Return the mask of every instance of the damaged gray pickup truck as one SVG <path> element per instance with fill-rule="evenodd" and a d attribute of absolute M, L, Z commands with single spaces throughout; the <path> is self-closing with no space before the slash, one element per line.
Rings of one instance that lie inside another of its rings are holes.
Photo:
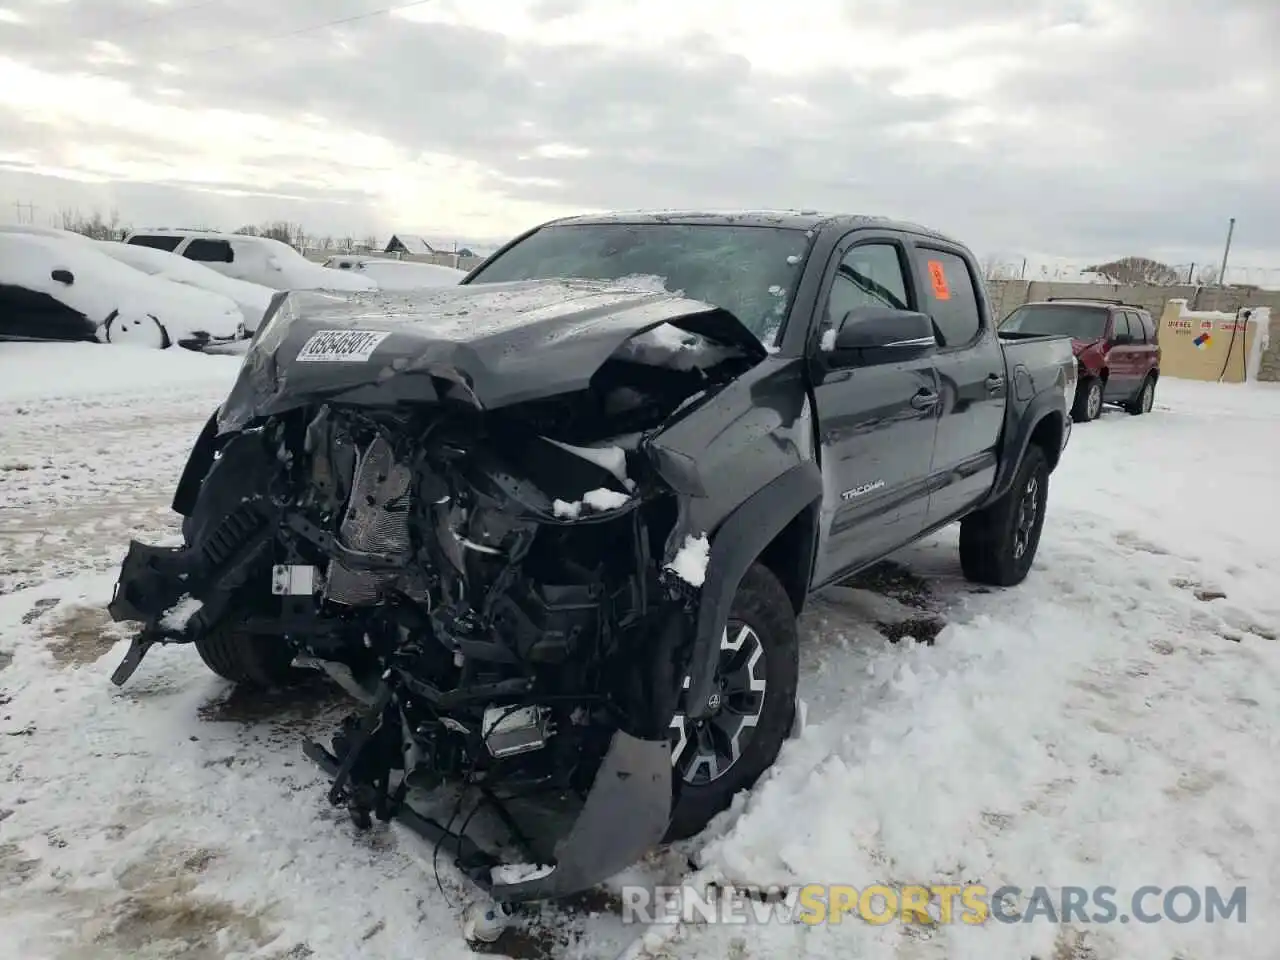
<path fill-rule="evenodd" d="M 143 625 L 113 681 L 123 684 L 153 643 L 192 643 L 213 672 L 241 684 L 272 686 L 323 669 L 360 703 L 327 747 L 308 742 L 305 751 L 333 775 L 329 798 L 362 826 L 395 817 L 437 843 L 499 903 L 563 896 L 605 880 L 662 842 L 694 834 L 771 766 L 793 726 L 798 681 L 797 618 L 809 594 L 956 520 L 960 522 L 960 567 L 971 580 L 1008 587 L 1025 579 L 1038 547 L 1050 476 L 1067 442 L 1077 368 L 1068 338 L 998 336 L 972 253 L 924 228 L 872 218 L 798 213 L 652 214 L 568 218 L 535 228 L 501 249 L 454 287 L 406 293 L 279 294 L 256 332 L 234 387 L 199 437 L 174 497 L 186 544 L 172 549 L 131 543 L 110 609 L 114 619 Z M 509 839 L 494 846 L 423 813 L 418 799 L 442 784 L 461 788 L 503 825 Z M 522 813 L 536 794 L 567 808 L 560 828 L 538 831 Z"/>

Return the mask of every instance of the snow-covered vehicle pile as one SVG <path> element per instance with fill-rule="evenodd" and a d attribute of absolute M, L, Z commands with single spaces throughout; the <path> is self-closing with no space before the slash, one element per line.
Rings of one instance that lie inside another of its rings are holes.
<path fill-rule="evenodd" d="M 196 349 L 246 338 L 244 315 L 235 301 L 220 293 L 145 273 L 106 254 L 97 242 L 70 234 L 59 236 L 57 231 L 29 232 L 11 229 L 0 231 L 0 339 L 98 341 L 162 349 L 175 345 Z"/>
<path fill-rule="evenodd" d="M 101 241 L 95 247 L 107 255 L 144 273 L 212 292 L 228 297 L 236 303 L 242 313 L 247 333 L 253 334 L 265 315 L 276 291 L 266 286 L 222 274 L 203 264 L 175 254 L 149 247 L 113 241 Z"/>

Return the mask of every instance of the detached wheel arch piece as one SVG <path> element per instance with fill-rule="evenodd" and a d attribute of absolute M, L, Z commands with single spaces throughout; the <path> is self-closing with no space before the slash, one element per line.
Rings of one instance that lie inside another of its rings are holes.
<path fill-rule="evenodd" d="M 148 314 L 122 314 L 113 312 L 107 319 L 103 326 L 104 341 L 111 344 L 127 345 L 155 349 L 168 349 L 172 342 L 166 329 L 155 317 Z"/>
<path fill-rule="evenodd" d="M 758 561 L 748 569 L 733 600 L 728 621 L 722 636 L 712 715 L 702 722 L 690 722 L 678 713 L 671 721 L 673 786 L 673 813 L 666 837 L 668 843 L 698 834 L 713 817 L 727 808 L 737 793 L 751 787 L 772 765 L 793 727 L 799 674 L 798 629 L 791 599 L 775 574 Z"/>
<path fill-rule="evenodd" d="M 225 618 L 206 633 L 195 640 L 194 645 L 204 663 L 216 674 L 236 684 L 256 688 L 268 688 L 284 686 L 296 680 L 302 672 L 291 666 L 294 654 L 282 637 L 253 634 L 246 630 L 242 620 L 233 616 Z"/>
<path fill-rule="evenodd" d="M 1015 586 L 1026 578 L 1037 551 L 1043 525 L 1048 492 L 1049 466 L 1045 452 L 1037 443 L 1030 443 L 1025 451 L 1014 480 L 1008 491 L 992 504 L 963 518 L 961 522 L 959 546 L 962 570 L 967 580 L 994 586 Z"/>

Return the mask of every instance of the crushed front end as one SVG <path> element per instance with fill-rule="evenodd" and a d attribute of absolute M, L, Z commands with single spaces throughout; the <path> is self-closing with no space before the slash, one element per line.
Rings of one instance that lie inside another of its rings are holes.
<path fill-rule="evenodd" d="M 668 567 L 680 504 L 644 452 L 644 440 L 700 394 L 708 395 L 757 360 L 720 347 L 710 368 L 611 359 L 583 389 L 486 410 L 478 403 L 345 402 L 339 397 L 294 404 L 221 431 L 211 420 L 178 494 L 186 499 L 183 548 L 131 544 L 110 610 L 114 619 L 144 624 L 114 681 L 122 684 L 154 642 L 206 644 L 230 630 L 264 650 L 284 651 L 291 666 L 321 669 L 360 702 L 327 746 L 308 742 L 306 752 L 332 774 L 329 801 L 346 808 L 357 826 L 395 817 L 451 853 L 461 870 L 500 901 L 553 898 L 589 888 L 631 864 L 664 839 L 673 802 L 671 717 L 676 714 L 697 610 L 697 590 Z M 505 828 L 506 846 L 489 851 L 469 838 L 466 822 L 482 807 Z M 447 785 L 472 798 L 448 818 L 427 816 L 415 799 Z M 533 822 L 521 816 L 539 797 L 546 801 Z M 562 811 L 555 828 L 547 828 L 547 807 Z"/>

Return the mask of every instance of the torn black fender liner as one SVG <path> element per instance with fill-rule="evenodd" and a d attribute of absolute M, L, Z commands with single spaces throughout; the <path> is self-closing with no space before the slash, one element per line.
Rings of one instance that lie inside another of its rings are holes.
<path fill-rule="evenodd" d="M 557 898 L 586 890 L 628 868 L 661 843 L 670 822 L 672 797 L 671 745 L 669 740 L 644 740 L 618 730 L 613 737 L 582 809 L 568 834 L 556 844 L 555 861 L 549 872 L 538 871 L 529 879 L 510 883 L 492 881 L 489 892 L 496 900 L 510 902 Z M 502 875 L 502 868 L 495 868 L 493 872 Z"/>
<path fill-rule="evenodd" d="M 557 842 L 553 864 L 506 865 L 471 840 L 424 816 L 405 803 L 395 806 L 394 818 L 430 842 L 455 851 L 454 865 L 496 900 L 511 903 L 559 898 L 588 890 L 630 866 L 662 843 L 671 818 L 672 790 L 671 746 L 669 739 L 649 740 L 616 730 L 582 808 L 568 833 Z M 319 744 L 304 742 L 304 754 L 332 776 L 337 774 L 342 763 Z M 503 883 L 504 876 L 527 878 Z"/>

